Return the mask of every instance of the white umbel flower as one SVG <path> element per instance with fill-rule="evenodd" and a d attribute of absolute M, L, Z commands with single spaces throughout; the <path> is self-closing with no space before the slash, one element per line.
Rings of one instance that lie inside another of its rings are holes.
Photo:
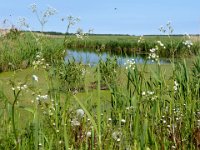
<path fill-rule="evenodd" d="M 77 109 L 76 112 L 76 114 L 78 118 L 82 118 L 84 116 L 84 112 L 83 109 Z"/>
<path fill-rule="evenodd" d="M 36 75 L 32 75 L 32 78 L 33 80 L 38 82 L 38 77 Z"/>

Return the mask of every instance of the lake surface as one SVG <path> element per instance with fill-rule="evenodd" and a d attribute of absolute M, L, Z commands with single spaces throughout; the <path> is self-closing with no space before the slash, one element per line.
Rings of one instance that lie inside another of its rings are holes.
<path fill-rule="evenodd" d="M 129 56 L 119 55 L 114 55 L 104 52 L 98 52 L 82 50 L 70 50 L 68 49 L 66 53 L 65 61 L 69 61 L 67 60 L 74 58 L 76 62 L 80 62 L 80 61 L 85 64 L 89 64 L 93 66 L 99 62 L 100 58 L 104 60 L 106 60 L 106 59 L 108 56 L 113 57 L 115 56 L 119 65 L 123 65 L 127 60 L 134 59 L 137 64 L 144 64 L 145 60 L 148 56 L 147 54 L 141 54 Z M 160 58 L 160 62 L 161 64 L 165 64 L 169 63 L 169 60 L 162 58 Z M 153 62 L 150 60 L 147 61 L 148 64 L 152 64 Z"/>

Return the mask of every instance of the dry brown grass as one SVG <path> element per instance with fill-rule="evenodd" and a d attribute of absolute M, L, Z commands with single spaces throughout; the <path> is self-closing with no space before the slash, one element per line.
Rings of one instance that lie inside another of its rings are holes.
<path fill-rule="evenodd" d="M 0 37 L 3 36 L 3 37 L 7 35 L 10 31 L 9 29 L 0 29 Z"/>
<path fill-rule="evenodd" d="M 200 42 L 200 36 L 191 36 L 191 40 L 194 42 Z"/>

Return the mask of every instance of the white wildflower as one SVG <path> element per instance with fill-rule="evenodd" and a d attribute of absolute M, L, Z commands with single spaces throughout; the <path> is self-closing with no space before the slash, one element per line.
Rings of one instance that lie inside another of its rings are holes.
<path fill-rule="evenodd" d="M 112 137 L 115 141 L 120 142 L 120 139 L 122 135 L 122 133 L 118 131 L 116 131 L 112 133 Z"/>
<path fill-rule="evenodd" d="M 33 13 L 37 11 L 37 5 L 34 3 L 30 5 L 30 7 Z"/>
<path fill-rule="evenodd" d="M 48 95 L 37 95 L 36 100 L 40 101 L 41 100 L 47 100 L 48 99 Z"/>
<path fill-rule="evenodd" d="M 164 47 L 164 45 L 161 41 L 157 41 L 158 45 L 162 47 Z"/>
<path fill-rule="evenodd" d="M 48 95 L 43 95 L 42 94 L 41 99 L 46 100 L 48 97 Z"/>
<path fill-rule="evenodd" d="M 77 33 L 78 34 L 75 34 L 78 39 L 83 39 L 83 36 L 82 35 Z"/>
<path fill-rule="evenodd" d="M 142 96 L 145 96 L 146 94 L 146 92 L 144 90 L 142 93 Z"/>
<path fill-rule="evenodd" d="M 152 53 L 155 53 L 157 51 L 155 50 L 157 49 L 154 48 L 150 49 L 151 54 Z"/>
<path fill-rule="evenodd" d="M 134 59 L 130 59 L 132 60 L 127 60 L 126 63 L 123 64 L 126 66 L 126 69 L 133 69 L 134 70 L 136 66 L 135 65 L 136 63 Z"/>
<path fill-rule="evenodd" d="M 22 87 L 21 85 L 21 90 L 23 90 L 27 89 L 28 86 L 27 85 L 23 85 Z"/>
<path fill-rule="evenodd" d="M 143 35 L 141 35 L 138 41 L 138 43 L 140 43 L 144 42 L 144 40 Z"/>
<path fill-rule="evenodd" d="M 108 118 L 108 121 L 112 121 L 112 119 L 110 118 Z"/>
<path fill-rule="evenodd" d="M 83 109 L 77 109 L 76 112 L 77 117 L 82 118 L 84 116 L 84 112 Z"/>
<path fill-rule="evenodd" d="M 38 82 L 38 77 L 36 75 L 32 75 L 33 80 Z"/>
<path fill-rule="evenodd" d="M 187 40 L 184 42 L 182 43 L 189 48 L 193 45 L 193 44 L 191 40 Z"/>
<path fill-rule="evenodd" d="M 78 121 L 76 120 L 78 119 L 74 119 L 71 121 L 71 125 L 74 126 L 80 126 L 80 122 Z"/>
<path fill-rule="evenodd" d="M 84 67 L 81 71 L 83 76 L 86 74 L 86 69 Z"/>
<path fill-rule="evenodd" d="M 126 123 L 126 120 L 124 119 L 121 120 L 122 123 Z"/>
<path fill-rule="evenodd" d="M 38 54 L 37 53 L 36 58 L 40 58 L 42 57 Z"/>
<path fill-rule="evenodd" d="M 176 146 L 172 146 L 172 149 L 176 149 Z"/>
<path fill-rule="evenodd" d="M 157 61 L 158 61 L 159 56 L 156 54 L 156 53 L 158 49 L 158 47 L 150 49 L 150 52 L 148 58 L 153 60 L 152 61 L 152 62 Z"/>
<path fill-rule="evenodd" d="M 177 81 L 174 81 L 174 91 L 177 91 L 178 89 L 178 87 L 179 85 Z"/>
<path fill-rule="evenodd" d="M 147 94 L 152 95 L 155 93 L 152 91 L 147 91 Z"/>
<path fill-rule="evenodd" d="M 87 138 L 91 137 L 91 132 L 89 130 L 86 134 L 86 137 L 89 137 Z"/>

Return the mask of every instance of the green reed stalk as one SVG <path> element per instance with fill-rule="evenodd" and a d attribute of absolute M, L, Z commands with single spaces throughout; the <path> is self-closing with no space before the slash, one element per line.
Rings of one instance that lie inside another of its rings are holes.
<path fill-rule="evenodd" d="M 13 131 L 15 138 L 16 145 L 16 149 L 19 149 L 19 145 L 18 136 L 16 129 L 15 122 L 15 104 L 17 103 L 19 95 L 21 91 L 20 89 L 17 93 L 14 89 L 14 101 L 12 105 L 12 123 Z"/>
<path fill-rule="evenodd" d="M 98 92 L 97 107 L 97 115 L 98 119 L 97 117 L 98 123 L 98 137 L 99 141 L 98 139 L 99 145 L 100 150 L 102 149 L 101 144 L 101 107 L 100 92 L 101 80 L 100 67 L 98 63 L 98 73 L 97 71 L 98 75 L 98 87 L 97 88 Z"/>

